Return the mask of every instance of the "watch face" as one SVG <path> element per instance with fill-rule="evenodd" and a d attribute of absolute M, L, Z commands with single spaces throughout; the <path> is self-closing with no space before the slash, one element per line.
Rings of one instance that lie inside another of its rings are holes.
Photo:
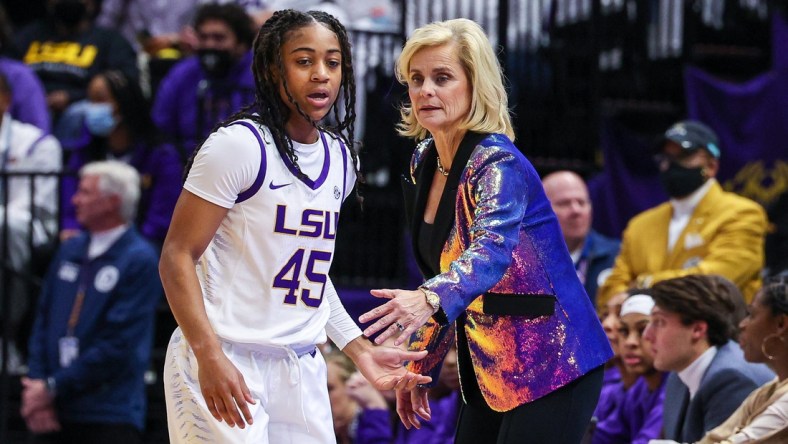
<path fill-rule="evenodd" d="M 422 288 L 425 294 L 427 301 L 432 307 L 433 309 L 438 310 L 440 306 L 440 300 L 438 296 L 433 292 L 429 290 Z"/>

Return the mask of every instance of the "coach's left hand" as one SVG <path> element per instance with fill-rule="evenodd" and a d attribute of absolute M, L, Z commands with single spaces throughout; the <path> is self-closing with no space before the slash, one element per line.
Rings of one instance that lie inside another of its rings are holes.
<path fill-rule="evenodd" d="M 435 311 L 426 299 L 426 295 L 420 290 L 411 291 L 403 290 L 380 289 L 369 292 L 375 297 L 389 299 L 386 303 L 360 316 L 359 321 L 363 323 L 378 319 L 375 323 L 365 329 L 364 334 L 369 337 L 376 333 L 381 332 L 375 339 L 376 344 L 381 344 L 388 338 L 398 335 L 394 343 L 397 347 L 402 344 L 415 332 L 428 321 Z"/>

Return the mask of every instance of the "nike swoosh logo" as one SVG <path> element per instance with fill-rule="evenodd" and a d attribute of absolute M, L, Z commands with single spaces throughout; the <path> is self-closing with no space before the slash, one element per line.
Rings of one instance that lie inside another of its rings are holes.
<path fill-rule="evenodd" d="M 269 187 L 271 190 L 275 190 L 286 186 L 291 185 L 291 183 L 287 183 L 279 185 L 275 185 L 274 186 L 273 181 L 269 183 Z"/>

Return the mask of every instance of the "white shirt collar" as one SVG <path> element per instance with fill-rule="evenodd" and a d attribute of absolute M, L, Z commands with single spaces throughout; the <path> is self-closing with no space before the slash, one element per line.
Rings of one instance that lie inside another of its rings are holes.
<path fill-rule="evenodd" d="M 583 252 L 583 247 L 581 244 L 581 247 L 571 252 L 570 251 L 570 256 L 574 264 L 577 264 L 579 261 Z"/>
<path fill-rule="evenodd" d="M 90 242 L 88 250 L 88 259 L 93 259 L 103 254 L 125 233 L 129 226 L 127 223 L 114 228 L 100 232 L 95 232 L 90 234 Z"/>
<path fill-rule="evenodd" d="M 692 399 L 699 389 L 703 378 L 707 370 L 717 353 L 718 349 L 716 346 L 712 346 L 703 353 L 692 363 L 686 368 L 678 373 L 678 376 L 689 389 L 690 399 Z"/>
<path fill-rule="evenodd" d="M 710 189 L 715 182 L 716 184 L 716 179 L 710 178 L 699 188 L 691 194 L 681 199 L 671 199 L 670 202 L 673 208 L 673 218 L 675 219 L 684 216 L 688 216 L 692 214 L 697 206 Z"/>

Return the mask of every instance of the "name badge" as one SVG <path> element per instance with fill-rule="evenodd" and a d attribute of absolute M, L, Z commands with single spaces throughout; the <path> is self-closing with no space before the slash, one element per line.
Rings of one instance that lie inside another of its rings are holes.
<path fill-rule="evenodd" d="M 66 368 L 78 357 L 79 351 L 79 341 L 77 337 L 69 336 L 59 338 L 59 360 L 61 367 Z"/>

